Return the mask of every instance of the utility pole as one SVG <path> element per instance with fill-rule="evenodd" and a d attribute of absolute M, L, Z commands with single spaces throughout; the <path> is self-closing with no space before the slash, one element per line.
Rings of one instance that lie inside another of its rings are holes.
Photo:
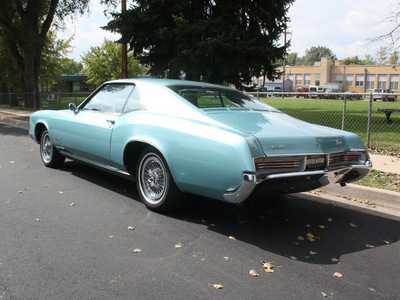
<path fill-rule="evenodd" d="M 124 78 L 128 78 L 128 74 L 127 59 L 128 61 L 127 52 L 127 43 L 124 42 L 121 44 L 122 48 L 122 72 L 121 76 L 124 80 Z M 122 13 L 126 11 L 126 0 L 121 0 L 122 8 Z"/>
<path fill-rule="evenodd" d="M 282 96 L 281 94 L 282 100 L 284 97 L 285 80 L 286 63 L 286 53 L 285 53 L 283 61 L 283 73 L 282 90 Z M 284 45 L 286 46 L 287 41 L 286 36 L 287 38 L 287 24 L 285 21 L 284 36 Z"/>

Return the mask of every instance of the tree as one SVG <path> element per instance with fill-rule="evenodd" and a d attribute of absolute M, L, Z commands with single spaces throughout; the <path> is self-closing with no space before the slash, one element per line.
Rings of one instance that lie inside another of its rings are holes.
<path fill-rule="evenodd" d="M 70 59 L 66 58 L 63 63 L 62 68 L 62 74 L 69 75 L 80 74 L 83 69 L 83 64 L 79 62 L 77 62 L 72 59 Z"/>
<path fill-rule="evenodd" d="M 362 60 L 358 58 L 360 57 L 356 56 L 353 56 L 355 57 L 348 57 L 343 60 L 343 64 L 346 65 L 362 65 L 364 64 Z"/>
<path fill-rule="evenodd" d="M 331 60 L 336 60 L 337 58 L 335 54 L 333 54 L 332 50 L 326 47 L 322 46 L 318 46 L 316 47 L 310 47 L 312 48 L 306 50 L 305 59 L 305 65 L 312 65 L 316 62 L 322 61 L 321 60 L 321 58 L 326 57 L 333 59 Z"/>
<path fill-rule="evenodd" d="M 24 92 L 34 93 L 38 100 L 39 92 L 38 86 L 39 82 L 39 76 L 42 54 L 46 42 L 46 38 L 52 25 L 59 25 L 65 16 L 78 13 L 82 14 L 87 7 L 89 0 L 9 0 L 0 2 L 0 24 L 2 31 L 1 39 L 11 60 L 12 65 L 17 73 L 22 74 L 21 83 Z M 34 97 L 25 98 L 25 105 L 28 107 L 34 107 Z"/>
<path fill-rule="evenodd" d="M 114 19 L 104 28 L 122 34 L 121 42 L 128 42 L 134 51 L 134 56 L 139 58 L 142 63 L 151 67 L 151 75 L 163 75 L 167 73 L 169 78 L 178 78 L 183 71 L 186 75 L 186 79 L 207 81 L 217 83 L 225 81 L 239 86 L 250 81 L 251 76 L 265 74 L 270 80 L 277 77 L 276 61 L 284 56 L 288 45 L 277 46 L 278 41 L 286 26 L 287 19 L 286 14 L 293 0 L 206 0 L 198 1 L 176 0 L 138 0 L 131 8 L 124 13 L 112 15 Z"/>
<path fill-rule="evenodd" d="M 386 63 L 388 51 L 388 48 L 386 47 L 381 46 L 379 50 L 376 53 L 378 57 L 377 59 L 378 59 L 377 63 L 380 65 L 382 65 Z"/>
<path fill-rule="evenodd" d="M 122 48 L 120 44 L 105 39 L 101 46 L 91 47 L 89 51 L 82 56 L 82 61 L 84 65 L 83 73 L 88 76 L 88 83 L 99 85 L 106 81 L 121 78 L 121 58 Z M 131 52 L 128 58 L 128 77 L 137 77 L 145 74 L 148 72 L 148 68 L 143 67 L 138 60 L 133 58 L 133 54 Z"/>
<path fill-rule="evenodd" d="M 61 39 L 57 39 L 55 30 L 50 30 L 47 36 L 45 44 L 42 51 L 42 55 L 40 67 L 39 72 L 39 82 L 43 90 L 45 88 L 47 89 L 50 85 L 54 83 L 59 79 L 63 72 L 63 66 L 67 63 L 68 59 L 66 57 L 70 52 L 71 47 L 70 44 L 73 37 L 66 40 Z"/>
<path fill-rule="evenodd" d="M 363 65 L 376 65 L 376 61 L 375 60 L 372 56 L 371 54 L 367 54 L 366 53 L 365 58 L 363 61 Z"/>
<path fill-rule="evenodd" d="M 286 65 L 295 66 L 297 62 L 299 59 L 298 53 L 296 52 L 292 53 L 291 53 L 287 55 L 286 60 Z"/>
<path fill-rule="evenodd" d="M 391 54 L 389 58 L 388 63 L 392 65 L 397 65 L 399 61 L 399 55 L 398 51 L 394 50 L 392 54 Z"/>

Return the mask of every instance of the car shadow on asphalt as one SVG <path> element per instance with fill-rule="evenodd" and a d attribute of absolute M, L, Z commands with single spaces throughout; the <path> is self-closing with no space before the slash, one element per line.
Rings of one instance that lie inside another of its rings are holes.
<path fill-rule="evenodd" d="M 0 124 L 0 134 L 3 135 L 8 136 L 6 135 L 19 136 L 27 136 L 29 135 L 29 131 L 26 129 L 18 127 L 16 127 L 16 125 L 11 124 L 7 124 L 6 121 L 3 120 Z"/>
<path fill-rule="evenodd" d="M 180 211 L 164 215 L 182 221 L 199 224 L 206 226 L 208 230 L 224 235 L 228 238 L 235 239 L 255 246 L 267 251 L 293 259 L 314 264 L 332 264 L 343 255 L 380 247 L 388 247 L 400 239 L 400 218 L 365 208 L 348 205 L 326 199 L 323 194 L 318 196 L 303 193 L 275 197 L 252 199 L 238 206 L 206 198 L 190 195 L 186 195 L 188 204 Z M 61 171 L 69 172 L 73 175 L 140 202 L 134 182 L 67 160 Z"/>

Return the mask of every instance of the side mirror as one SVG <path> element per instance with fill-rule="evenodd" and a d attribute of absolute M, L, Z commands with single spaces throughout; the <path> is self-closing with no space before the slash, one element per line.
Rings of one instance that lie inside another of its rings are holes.
<path fill-rule="evenodd" d="M 70 102 L 68 106 L 70 110 L 76 112 L 77 110 L 77 106 L 74 102 Z"/>

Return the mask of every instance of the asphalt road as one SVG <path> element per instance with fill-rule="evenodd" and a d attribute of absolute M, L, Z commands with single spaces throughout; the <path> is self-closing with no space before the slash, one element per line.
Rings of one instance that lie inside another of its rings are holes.
<path fill-rule="evenodd" d="M 336 299 L 400 299 L 400 282 L 398 273 L 400 257 L 400 217 L 340 202 L 333 202 L 322 195 L 297 194 L 246 205 L 239 208 L 215 201 L 189 196 L 187 200 L 193 202 L 189 209 L 170 215 L 163 215 L 151 212 L 140 203 L 133 183 L 68 160 L 61 170 L 46 169 L 41 163 L 37 145 L 29 138 L 26 130 L 0 124 L 0 299 L 318 299 L 326 297 Z M 266 261 L 273 265 L 273 273 L 267 273 L 260 261 Z M 253 269 L 260 274 L 254 278 L 248 272 Z M 213 284 L 222 284 L 222 289 L 215 289 Z M 316 238 L 307 240 L 308 232 Z M 134 254 L 133 249 L 143 250 Z M 333 276 L 337 272 L 344 277 Z M 331 261 L 338 258 L 339 263 Z"/>

